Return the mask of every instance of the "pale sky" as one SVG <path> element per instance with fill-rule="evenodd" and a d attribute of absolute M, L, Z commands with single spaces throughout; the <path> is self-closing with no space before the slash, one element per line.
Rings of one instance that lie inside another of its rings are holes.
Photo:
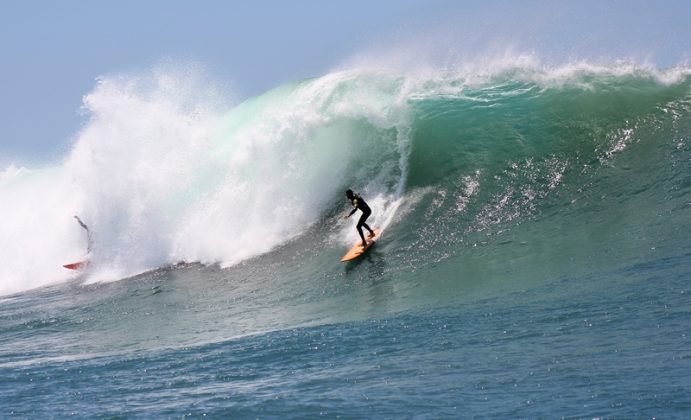
<path fill-rule="evenodd" d="M 446 0 L 351 0 L 347 1 L 303 0 L 282 1 L 176 0 L 3 0 L 0 4 L 0 147 L 0 170 L 9 163 L 32 164 L 58 162 L 66 155 L 85 117 L 78 112 L 84 96 L 93 89 L 99 76 L 122 72 L 143 71 L 164 60 L 199 63 L 217 79 L 226 82 L 240 100 L 288 82 L 323 75 L 362 53 L 374 55 L 379 51 L 406 49 L 406 45 L 429 49 L 442 58 L 450 50 L 462 56 L 481 56 L 485 49 L 506 45 L 554 61 L 589 59 L 605 60 L 631 59 L 653 63 L 661 68 L 688 63 L 691 53 L 691 1 L 593 0 L 582 1 Z"/>

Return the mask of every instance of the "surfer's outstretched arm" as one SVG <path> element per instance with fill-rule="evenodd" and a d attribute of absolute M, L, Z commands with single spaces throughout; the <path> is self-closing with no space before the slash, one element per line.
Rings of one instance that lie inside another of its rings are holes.
<path fill-rule="evenodd" d="M 91 232 L 85 223 L 76 215 L 74 215 L 74 217 L 77 221 L 81 227 L 85 229 L 87 233 L 87 253 L 91 252 L 92 244 L 92 239 Z"/>
<path fill-rule="evenodd" d="M 88 228 L 83 222 L 76 214 L 74 217 L 83 229 L 84 228 L 88 233 L 89 229 Z"/>

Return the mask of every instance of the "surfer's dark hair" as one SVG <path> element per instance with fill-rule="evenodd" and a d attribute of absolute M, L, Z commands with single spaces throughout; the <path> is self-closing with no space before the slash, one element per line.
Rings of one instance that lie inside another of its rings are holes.
<path fill-rule="evenodd" d="M 349 197 L 349 198 L 354 196 L 354 194 L 352 190 L 348 189 L 346 192 L 346 196 Z"/>

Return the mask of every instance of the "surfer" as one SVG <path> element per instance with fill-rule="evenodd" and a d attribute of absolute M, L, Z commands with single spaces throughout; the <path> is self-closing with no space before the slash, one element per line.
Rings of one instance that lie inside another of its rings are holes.
<path fill-rule="evenodd" d="M 362 229 L 363 226 L 370 232 L 369 237 L 373 237 L 375 233 L 365 222 L 368 217 L 370 216 L 372 211 L 365 201 L 359 194 L 355 194 L 352 190 L 348 189 L 346 192 L 346 195 L 349 200 L 354 208 L 349 214 L 344 217 L 346 219 L 353 215 L 358 209 L 362 211 L 363 214 L 361 216 L 356 227 L 360 237 L 362 240 L 362 246 L 367 248 L 367 243 L 363 234 Z"/>
<path fill-rule="evenodd" d="M 91 253 L 92 240 L 91 233 L 89 229 L 85 223 L 76 215 L 74 215 L 74 217 L 77 221 L 81 227 L 85 229 L 87 233 L 87 253 Z"/>

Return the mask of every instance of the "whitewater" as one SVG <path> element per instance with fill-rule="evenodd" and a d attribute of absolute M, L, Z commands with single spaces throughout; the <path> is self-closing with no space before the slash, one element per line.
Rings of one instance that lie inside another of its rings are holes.
<path fill-rule="evenodd" d="M 691 69 L 683 64 L 665 69 L 624 61 L 599 64 L 581 61 L 551 67 L 525 55 L 494 63 L 411 70 L 358 67 L 284 85 L 232 106 L 216 96 L 205 79 L 160 68 L 145 74 L 104 76 L 84 99 L 85 120 L 64 160 L 50 167 L 7 166 L 0 173 L 0 404 L 3 416 L 158 417 L 450 417 L 685 418 L 691 412 L 688 280 L 690 276 Z M 350 188 L 363 195 L 373 209 L 370 226 L 384 228 L 382 239 L 359 261 L 343 265 L 337 260 L 357 238 L 344 192 Z M 89 269 L 67 270 L 62 265 L 89 258 Z M 89 226 L 92 243 L 88 253 L 86 232 L 73 220 L 76 214 Z"/>

